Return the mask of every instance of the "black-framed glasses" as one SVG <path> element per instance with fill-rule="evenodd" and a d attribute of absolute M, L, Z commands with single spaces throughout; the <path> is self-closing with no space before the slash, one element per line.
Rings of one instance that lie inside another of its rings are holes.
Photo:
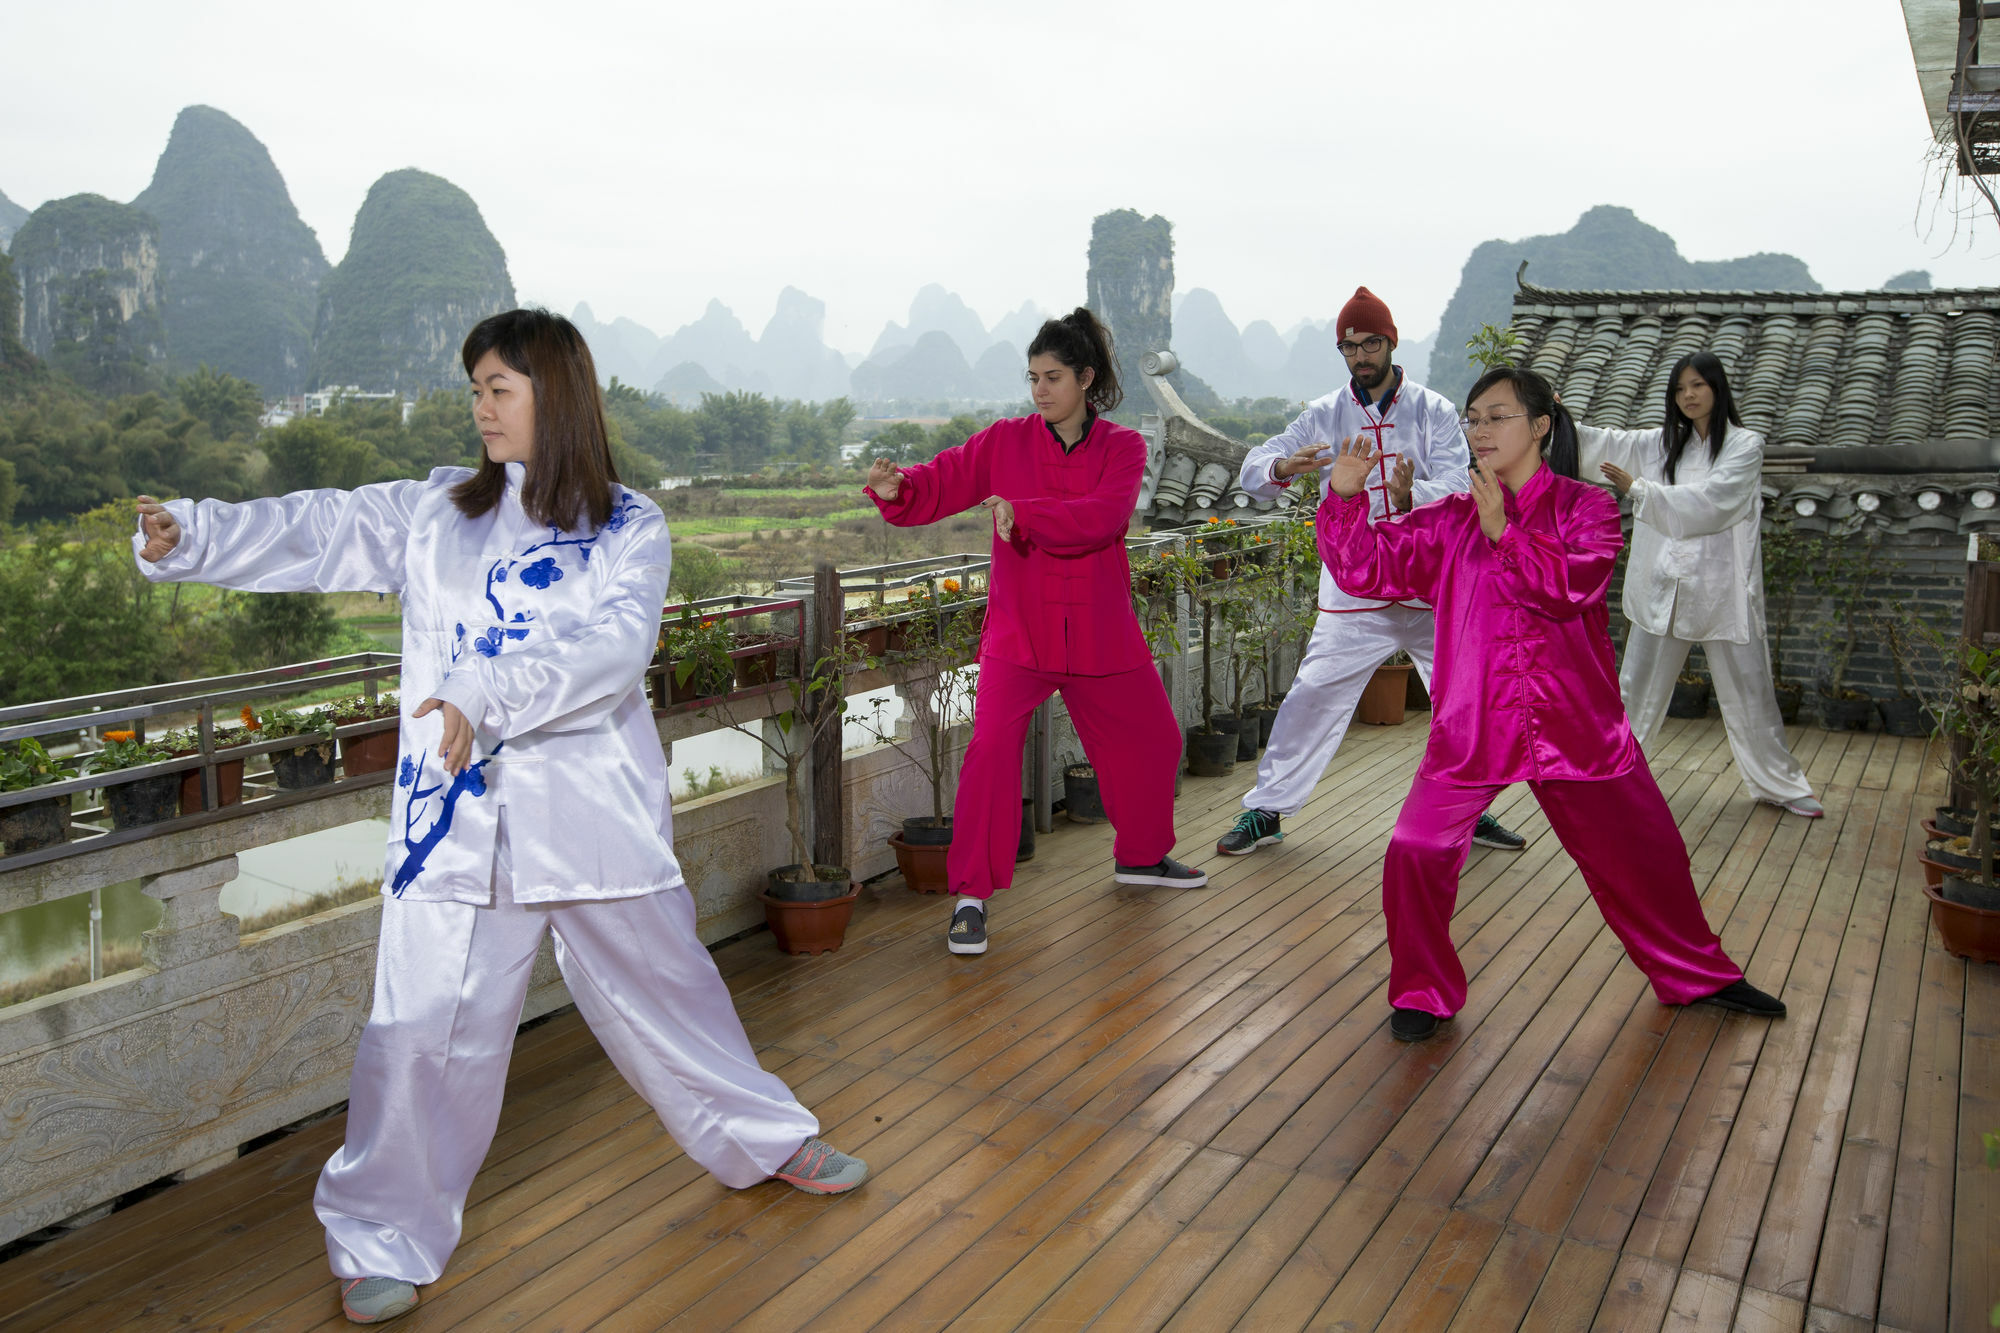
<path fill-rule="evenodd" d="M 1371 335 L 1359 342 L 1343 340 L 1337 343 L 1337 350 L 1346 358 L 1351 359 L 1360 353 L 1374 354 L 1380 352 L 1387 344 L 1386 337 L 1379 335 Z"/>
<path fill-rule="evenodd" d="M 1496 414 L 1481 418 L 1469 416 L 1459 418 L 1459 425 L 1468 437 L 1488 426 L 1496 426 L 1503 421 L 1522 418 L 1528 415 L 1526 412 L 1513 414 Z"/>

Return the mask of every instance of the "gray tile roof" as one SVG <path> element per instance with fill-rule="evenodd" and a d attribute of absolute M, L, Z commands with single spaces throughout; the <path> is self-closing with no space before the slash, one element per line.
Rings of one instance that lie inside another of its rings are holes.
<path fill-rule="evenodd" d="M 1574 291 L 1541 288 L 1520 280 L 1511 327 L 1522 342 L 1516 361 L 1550 378 L 1580 421 L 1611 427 L 1644 428 L 1660 426 L 1668 373 L 1681 355 L 1705 347 L 1718 355 L 1728 372 L 1744 423 L 1776 446 L 1903 445 L 1938 439 L 1991 439 L 2000 433 L 2000 289 L 1816 293 L 1760 292 Z"/>

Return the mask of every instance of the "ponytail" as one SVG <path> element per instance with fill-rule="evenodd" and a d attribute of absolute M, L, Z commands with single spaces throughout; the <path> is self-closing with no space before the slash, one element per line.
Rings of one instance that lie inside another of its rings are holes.
<path fill-rule="evenodd" d="M 1092 371 L 1092 381 L 1086 392 L 1086 402 L 1099 413 L 1111 412 L 1121 403 L 1124 394 L 1119 383 L 1111 333 L 1088 308 L 1080 306 L 1066 316 L 1045 321 L 1027 349 L 1028 360 L 1047 353 L 1080 377 L 1084 369 Z"/>
<path fill-rule="evenodd" d="M 1544 377 L 1530 370 L 1513 366 L 1499 366 L 1487 372 L 1472 387 L 1464 401 L 1469 405 L 1493 386 L 1502 383 L 1510 384 L 1529 418 L 1549 417 L 1549 432 L 1539 440 L 1542 461 L 1559 475 L 1571 479 L 1578 479 L 1580 458 L 1578 434 L 1572 414 L 1556 400 L 1554 389 Z"/>

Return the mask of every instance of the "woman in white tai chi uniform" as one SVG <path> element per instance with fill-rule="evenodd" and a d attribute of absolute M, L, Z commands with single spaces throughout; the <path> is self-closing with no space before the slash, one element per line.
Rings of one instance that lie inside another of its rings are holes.
<path fill-rule="evenodd" d="M 1739 776 L 1752 797 L 1807 818 L 1824 813 L 1788 746 L 1775 697 L 1766 638 L 1760 539 L 1762 436 L 1741 426 L 1723 367 L 1713 354 L 1700 350 L 1679 359 L 1667 384 L 1664 427 L 1642 432 L 1579 426 L 1583 479 L 1602 477 L 1630 501 L 1635 523 L 1622 604 L 1630 625 L 1618 682 L 1634 736 L 1643 746 L 1658 729 L 1691 644 L 1703 645 Z"/>
<path fill-rule="evenodd" d="M 778 1078 L 761 1069 L 714 964 L 696 936 L 693 905 L 672 850 L 667 768 L 641 682 L 656 642 L 669 573 L 669 535 L 658 507 L 616 482 L 593 361 L 574 325 L 544 311 L 514 310 L 480 322 L 461 349 L 485 454 L 479 469 L 439 468 L 426 478 L 237 503 L 141 500 L 135 549 L 148 576 L 264 592 L 366 590 L 401 594 L 403 625 L 402 718 L 373 1006 L 355 1058 L 345 1142 L 323 1170 L 315 1199 L 347 1317 L 368 1324 L 414 1307 L 417 1286 L 439 1278 L 461 1234 L 464 1202 L 497 1125 L 510 1052 L 542 932 L 554 930 L 557 958 L 580 1014 L 688 1156 L 732 1188 L 776 1177 L 805 1190 L 833 1194 L 860 1184 L 867 1167 L 816 1139 L 819 1124 Z"/>

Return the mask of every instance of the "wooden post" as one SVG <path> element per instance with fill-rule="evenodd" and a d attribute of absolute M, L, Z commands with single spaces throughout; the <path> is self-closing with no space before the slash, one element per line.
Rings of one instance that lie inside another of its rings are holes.
<path fill-rule="evenodd" d="M 840 709 L 845 689 L 837 688 L 815 696 L 812 753 L 810 759 L 814 862 L 821 864 L 846 866 L 844 839 L 845 831 L 842 772 L 843 726 L 837 720 L 818 726 L 822 709 Z M 802 671 L 810 682 L 815 663 L 828 662 L 837 672 L 844 621 L 844 601 L 838 572 L 832 562 L 822 561 L 815 566 L 812 617 Z"/>

